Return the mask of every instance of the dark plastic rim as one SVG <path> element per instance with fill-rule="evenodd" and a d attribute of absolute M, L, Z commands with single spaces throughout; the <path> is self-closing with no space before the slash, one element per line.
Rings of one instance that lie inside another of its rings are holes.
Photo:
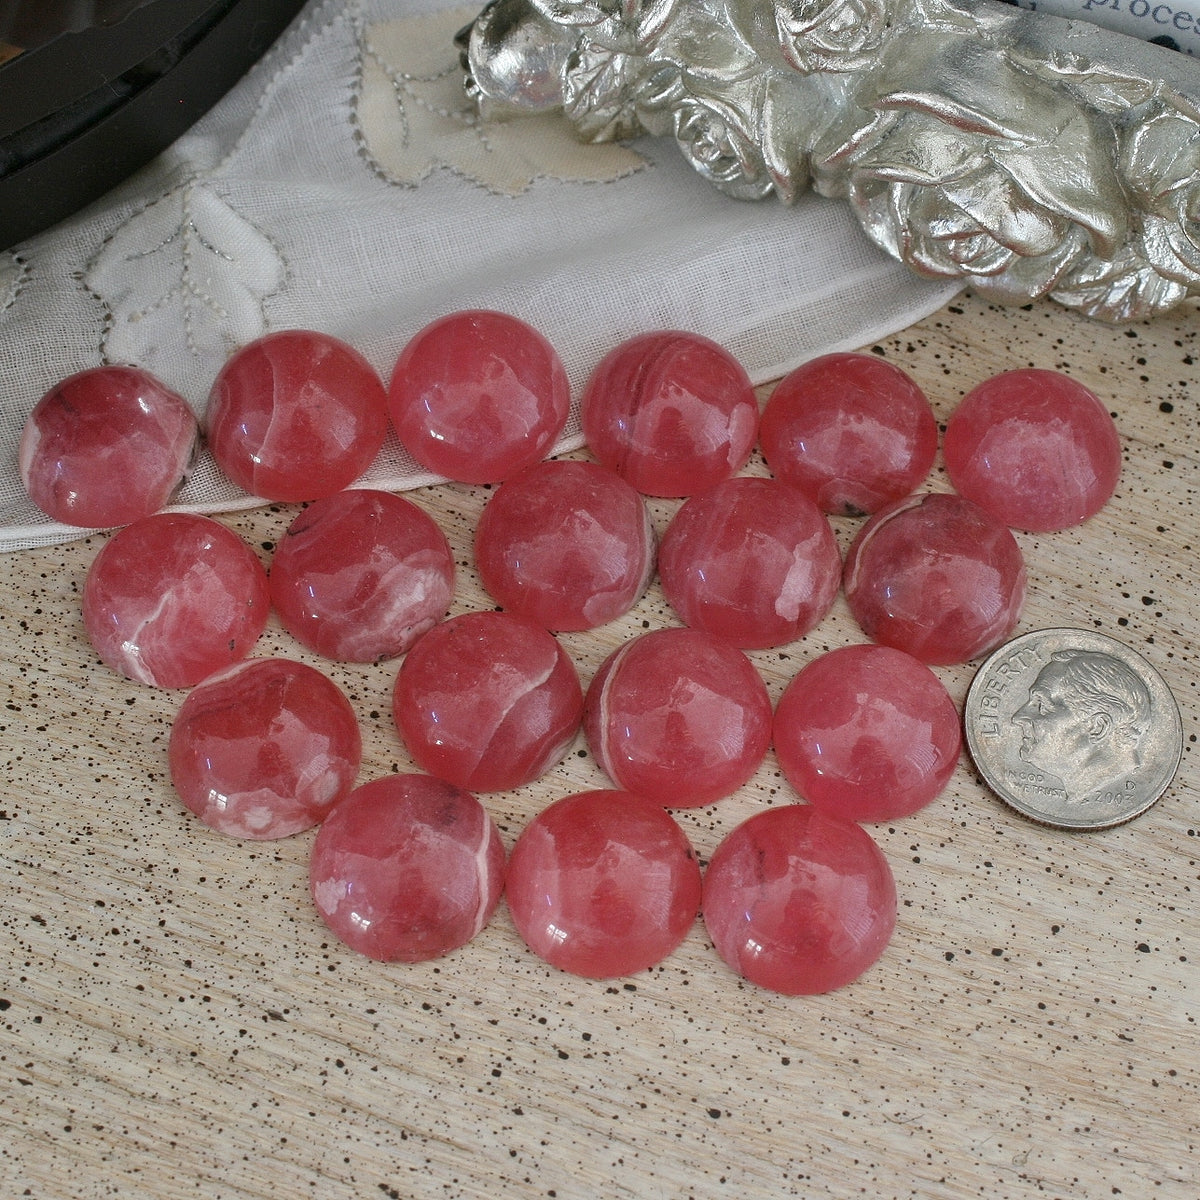
<path fill-rule="evenodd" d="M 304 5 L 305 0 L 160 0 L 143 5 L 117 25 L 64 35 L 0 67 L 0 223 L 0 248 L 7 248 L 47 228 L 96 199 L 158 154 L 203 115 L 262 55 Z M 21 95 L 20 111 L 33 119 L 4 133 L 19 105 L 10 96 Z M 30 90 L 39 62 L 45 72 L 34 96 Z M 97 83 L 82 90 L 79 80 Z"/>

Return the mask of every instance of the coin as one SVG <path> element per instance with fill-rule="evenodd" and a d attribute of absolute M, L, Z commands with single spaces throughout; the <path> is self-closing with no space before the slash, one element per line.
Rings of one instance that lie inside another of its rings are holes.
<path fill-rule="evenodd" d="M 963 715 L 968 752 L 984 781 L 1009 806 L 1033 820 L 1062 829 L 1099 830 L 1122 824 L 1144 813 L 1166 790 L 1179 764 L 1182 751 L 1182 723 L 1177 702 L 1160 674 L 1137 653 L 1112 637 L 1081 629 L 1042 629 L 1017 637 L 996 650 L 983 664 L 970 685 Z"/>

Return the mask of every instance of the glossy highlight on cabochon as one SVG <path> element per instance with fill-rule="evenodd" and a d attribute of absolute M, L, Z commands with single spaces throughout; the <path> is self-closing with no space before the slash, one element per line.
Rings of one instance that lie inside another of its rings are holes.
<path fill-rule="evenodd" d="M 489 310 L 468 310 L 450 314 L 428 324 L 409 341 L 397 359 L 388 390 L 388 410 L 401 443 L 418 463 L 437 475 L 466 483 L 496 483 L 541 460 L 551 449 L 564 428 L 570 409 L 570 385 L 557 351 L 541 333 L 514 316 Z"/>
<path fill-rule="evenodd" d="M 344 693 L 322 673 L 304 663 L 278 658 L 245 660 L 209 677 L 188 694 L 173 723 L 169 745 L 170 777 L 184 804 L 206 824 L 230 836 L 260 840 L 285 837 L 317 825 L 354 784 L 361 760 L 361 739 L 354 711 Z"/>
<path fill-rule="evenodd" d="M 475 796 L 442 780 L 419 774 L 401 774 L 378 779 L 361 785 L 336 804 L 317 833 L 310 860 L 310 892 L 319 915 L 339 938 L 358 953 L 386 962 L 420 962 L 440 957 L 466 944 L 487 925 L 497 906 L 504 887 L 505 855 L 495 824 Z"/>
<path fill-rule="evenodd" d="M 312 503 L 295 517 L 275 549 L 269 575 L 272 602 L 286 629 L 307 647 L 332 660 L 375 663 L 401 656 L 446 614 L 454 593 L 455 563 L 447 539 L 432 518 L 408 498 L 372 489 L 351 489 Z"/>
<path fill-rule="evenodd" d="M 198 435 L 197 421 L 185 401 L 148 372 L 129 366 L 102 366 L 81 372 L 56 384 L 35 406 L 23 429 L 18 453 L 20 474 L 32 501 L 51 518 L 73 526 L 105 528 L 126 524 L 159 511 L 175 496 L 193 459 Z"/>
<path fill-rule="evenodd" d="M 748 460 L 757 436 L 759 408 L 750 380 L 741 364 L 720 345 L 697 334 L 663 330 L 633 337 L 607 354 L 595 368 L 581 399 L 581 417 L 588 446 L 600 461 L 646 495 L 668 497 L 689 496 L 734 475 Z"/>
<path fill-rule="evenodd" d="M 92 645 L 106 664 L 132 680 L 162 688 L 188 688 L 250 653 L 266 625 L 270 607 L 266 572 L 251 549 L 227 528 L 212 518 L 184 513 L 157 513 L 122 528 L 103 547 L 86 575 L 82 604 L 84 626 Z"/>
<path fill-rule="evenodd" d="M 714 853 L 704 877 L 703 916 L 718 953 L 733 970 L 759 986 L 788 995 L 819 994 L 846 985 L 864 973 L 881 956 L 894 931 L 898 900 L 891 869 L 876 843 L 860 825 L 828 815 L 809 805 L 793 804 L 771 808 L 755 814 L 729 833 Z"/>
<path fill-rule="evenodd" d="M 642 971 L 665 959 L 682 941 L 695 921 L 701 898 L 701 875 L 693 850 L 679 825 L 659 804 L 631 793 L 604 789 L 574 794 L 556 801 L 531 820 L 514 847 L 508 868 L 507 901 L 515 925 L 530 949 L 555 967 L 588 978 L 612 978 Z"/>
<path fill-rule="evenodd" d="M 206 415 L 207 440 L 212 455 L 229 479 L 252 495 L 283 502 L 297 502 L 329 496 L 352 484 L 370 466 L 383 444 L 387 428 L 386 393 L 381 379 L 365 358 L 347 343 L 321 332 L 288 330 L 264 336 L 231 355 L 218 374 L 210 393 Z"/>

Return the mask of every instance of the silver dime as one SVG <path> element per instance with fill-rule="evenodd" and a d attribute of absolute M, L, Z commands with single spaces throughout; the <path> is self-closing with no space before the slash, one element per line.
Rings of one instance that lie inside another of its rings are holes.
<path fill-rule="evenodd" d="M 980 668 L 968 691 L 964 714 L 966 743 L 979 774 L 1004 802 L 1032 820 L 1064 829 L 1095 830 L 1119 825 L 1145 812 L 1164 792 L 1176 771 L 1182 752 L 1182 724 L 1177 703 L 1160 674 L 1132 649 L 1105 635 L 1080 629 L 1043 629 L 1013 639 L 993 653 Z"/>

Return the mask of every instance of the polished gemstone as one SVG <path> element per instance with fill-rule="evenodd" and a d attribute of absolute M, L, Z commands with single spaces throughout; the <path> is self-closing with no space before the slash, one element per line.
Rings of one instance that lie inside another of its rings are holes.
<path fill-rule="evenodd" d="M 793 486 L 769 479 L 738 476 L 687 500 L 671 521 L 659 550 L 659 576 L 666 598 L 686 625 L 715 634 L 742 648 L 764 648 L 792 642 L 813 628 L 828 613 L 838 592 L 841 566 L 838 548 L 829 522 L 808 497 Z"/>
<path fill-rule="evenodd" d="M 957 763 L 961 746 L 960 716 L 944 685 L 927 666 L 900 650 L 873 644 L 844 646 L 814 658 L 789 682 L 775 710 L 773 739 L 776 755 L 787 779 L 809 803 L 833 815 L 856 821 L 882 821 L 908 816 L 929 803 L 943 790 Z"/>
<path fill-rule="evenodd" d="M 800 488 L 826 513 L 849 516 L 873 513 L 887 503 L 902 498 L 922 484 L 934 462 L 937 446 L 937 426 L 929 402 L 917 384 L 899 367 L 868 353 L 831 353 L 815 359 L 790 372 L 775 386 L 762 415 L 759 445 L 774 477 Z"/>
<path fill-rule="evenodd" d="M 947 472 L 956 489 L 1009 527 L 1031 531 L 1055 531 L 1078 525 L 1099 511 L 1115 492 L 1121 469 L 1122 454 L 1119 434 L 1112 416 L 1093 392 L 1060 372 L 1043 369 L 1021 369 L 1000 374 L 978 385 L 961 402 L 947 425 L 943 449 Z"/>
<path fill-rule="evenodd" d="M 454 592 L 455 564 L 447 539 L 429 515 L 407 498 L 371 489 L 350 489 L 312 503 L 296 516 L 275 549 L 270 571 L 271 598 L 285 628 L 303 644 L 328 659 L 375 663 L 403 655 L 420 636 L 445 616 Z"/>
<path fill-rule="evenodd" d="M 210 393 L 206 418 L 208 445 L 217 464 L 232 481 L 250 494 L 276 501 L 303 501 L 329 496 L 353 483 L 370 465 L 383 445 L 387 427 L 386 392 L 378 375 L 365 358 L 345 342 L 317 331 L 289 330 L 268 335 L 236 351 L 219 372 Z"/>
<path fill-rule="evenodd" d="M 489 792 L 514 788 L 539 778 L 560 761 L 577 736 L 581 723 L 583 699 L 579 678 L 568 655 L 549 632 L 527 618 L 495 611 L 458 615 L 434 627 L 414 645 L 400 667 L 394 690 L 393 712 L 398 731 L 413 758 L 423 770 L 471 790 Z"/>
<path fill-rule="evenodd" d="M 231 531 L 210 517 L 180 513 L 159 513 L 125 526 L 105 544 L 87 572 L 82 603 L 84 626 L 95 650 L 107 665 L 132 680 L 162 688 L 190 688 L 211 674 L 247 656 L 265 627 L 270 608 L 267 576 L 255 553 Z"/>
<path fill-rule="evenodd" d="M 169 744 L 169 763 L 172 780 L 185 806 L 211 828 L 238 838 L 271 839 L 288 836 L 318 824 L 354 784 L 361 761 L 361 738 L 354 711 L 344 693 L 323 673 L 302 663 L 280 658 L 244 660 L 206 679 L 188 694 L 173 723 Z"/>
<path fill-rule="evenodd" d="M 585 630 L 607 623 L 628 611 L 644 592 L 654 567 L 655 539 L 646 504 L 634 488 L 611 471 L 590 462 L 548 461 L 529 468 L 501 485 L 484 508 L 474 540 L 475 562 L 486 590 L 507 610 L 527 616 L 551 630 Z"/>
<path fill-rule="evenodd" d="M 488 924 L 504 890 L 505 852 L 494 822 L 475 796 L 447 782 L 424 775 L 400 773 L 363 784 L 335 805 L 316 835 L 310 862 L 310 891 L 319 914 L 336 936 L 357 952 L 385 962 L 420 962 L 440 957 L 466 944 Z"/>
<path fill-rule="evenodd" d="M 845 563 L 844 586 L 850 609 L 863 631 L 874 641 L 900 649 L 929 664 L 963 663 L 991 651 L 1011 634 L 1019 618 L 1026 591 L 1026 570 L 1020 548 L 1009 529 L 972 502 L 956 495 L 924 493 L 892 504 L 870 518 L 851 546 Z"/>
<path fill-rule="evenodd" d="M 897 900 L 893 874 L 880 848 L 860 825 L 828 815 L 813 806 L 796 804 L 770 808 L 753 815 L 727 835 L 713 855 L 704 878 L 703 917 L 719 955 L 734 971 L 759 986 L 790 996 L 825 993 L 852 982 L 878 960 L 892 936 L 897 914 Z"/>
<path fill-rule="evenodd" d="M 699 630 L 668 628 L 649 632 L 624 643 L 603 662 L 587 692 L 584 714 L 585 736 L 596 761 L 616 785 L 669 807 L 693 807 L 708 804 L 731 794 L 749 779 L 765 756 L 770 743 L 772 709 L 764 681 L 744 653 L 720 638 Z"/>
<path fill-rule="evenodd" d="M 477 310 L 452 313 L 433 322 L 412 337 L 399 356 L 389 386 L 389 412 L 401 442 L 416 461 L 438 476 L 469 483 L 498 482 L 543 459 L 564 429 L 570 406 L 569 382 L 558 354 L 544 336 L 523 321 L 501 312 Z"/>
<path fill-rule="evenodd" d="M 590 978 L 612 978 L 632 974 L 660 963 L 682 942 L 695 921 L 701 901 L 701 877 L 696 857 L 683 830 L 659 804 L 634 794 L 611 789 L 574 794 L 556 801 L 531 820 L 517 841 L 510 858 L 506 898 L 513 921 L 528 946 L 545 961 L 567 972 Z"/>
<path fill-rule="evenodd" d="M 169 502 L 181 484 L 192 460 L 198 434 L 197 420 L 184 400 L 146 371 L 128 366 L 103 366 L 81 372 L 55 385 L 35 406 L 24 427 L 19 448 L 19 472 L 32 501 L 52 519 L 74 526 L 104 528 L 126 524 L 156 512 Z"/>
<path fill-rule="evenodd" d="M 613 469 L 643 494 L 664 497 L 689 496 L 732 476 L 747 462 L 757 436 L 759 411 L 755 394 L 743 366 L 716 342 L 692 333 L 663 331 L 640 335 L 621 344 L 602 359 L 589 380 L 581 401 L 582 428 L 589 447 L 603 465 Z"/>

